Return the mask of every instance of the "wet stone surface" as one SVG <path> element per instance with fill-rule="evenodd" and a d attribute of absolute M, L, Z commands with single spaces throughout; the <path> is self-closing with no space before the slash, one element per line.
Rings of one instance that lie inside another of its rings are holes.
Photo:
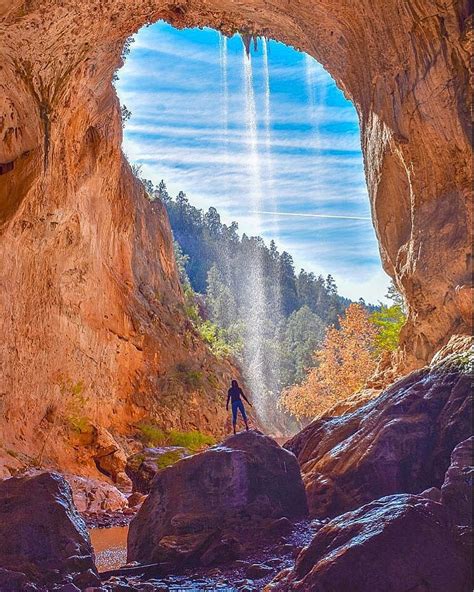
<path fill-rule="evenodd" d="M 115 575 L 104 581 L 100 590 L 93 592 L 201 592 L 213 590 L 224 592 L 254 592 L 261 591 L 282 569 L 291 568 L 295 562 L 295 557 L 302 548 L 308 545 L 317 531 L 322 527 L 323 523 L 315 520 L 311 521 L 304 520 L 294 524 L 292 531 L 275 543 L 270 545 L 266 545 L 263 538 L 254 540 L 247 550 L 245 558 L 224 564 L 218 567 L 191 569 L 178 574 L 161 576 L 157 574 L 152 576 L 136 575 L 127 576 L 123 575 Z"/>

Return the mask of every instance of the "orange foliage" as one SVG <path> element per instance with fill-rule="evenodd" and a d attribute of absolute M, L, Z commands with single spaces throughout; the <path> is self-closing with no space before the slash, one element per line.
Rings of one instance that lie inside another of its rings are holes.
<path fill-rule="evenodd" d="M 290 387 L 282 393 L 280 401 L 281 406 L 299 419 L 314 417 L 361 389 L 376 369 L 376 338 L 378 330 L 370 320 L 367 312 L 360 304 L 351 304 L 347 309 L 344 316 L 339 317 L 340 330 L 333 327 L 327 328 L 323 348 L 313 353 L 317 366 L 309 370 L 307 376 L 301 384 Z"/>

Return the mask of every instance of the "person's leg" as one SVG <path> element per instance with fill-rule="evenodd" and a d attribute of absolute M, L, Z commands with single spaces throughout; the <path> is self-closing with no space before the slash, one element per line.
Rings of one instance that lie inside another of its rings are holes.
<path fill-rule="evenodd" d="M 244 405 L 242 401 L 239 401 L 239 408 L 243 419 L 245 423 L 246 428 L 247 432 L 249 429 L 248 422 Z"/>
<path fill-rule="evenodd" d="M 233 402 L 232 405 L 232 418 L 233 432 L 235 435 L 236 431 L 236 429 L 237 415 L 238 407 L 237 403 L 239 402 Z"/>

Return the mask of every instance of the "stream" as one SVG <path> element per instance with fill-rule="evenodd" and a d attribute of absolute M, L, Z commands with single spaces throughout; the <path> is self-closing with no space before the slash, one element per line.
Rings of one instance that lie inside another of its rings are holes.
<path fill-rule="evenodd" d="M 292 534 L 287 538 L 286 544 L 275 542 L 267 544 L 258 543 L 245 559 L 214 567 L 185 570 L 181 574 L 151 577 L 143 577 L 143 575 L 112 576 L 105 583 L 113 590 L 124 583 L 139 591 L 150 590 L 174 592 L 236 592 L 241 589 L 250 592 L 256 592 L 263 589 L 264 585 L 274 578 L 280 570 L 294 565 L 295 550 L 308 544 L 315 532 L 322 524 L 317 521 L 303 521 L 295 524 Z M 128 526 L 114 526 L 109 528 L 90 528 L 89 531 L 96 558 L 96 564 L 99 572 L 114 570 L 126 565 L 126 553 Z M 272 573 L 255 582 L 244 574 L 249 565 L 264 562 L 273 567 Z"/>
<path fill-rule="evenodd" d="M 96 559 L 96 564 L 99 572 L 111 570 L 119 568 L 126 564 L 128 526 L 115 526 L 108 528 L 91 528 L 89 532 Z"/>

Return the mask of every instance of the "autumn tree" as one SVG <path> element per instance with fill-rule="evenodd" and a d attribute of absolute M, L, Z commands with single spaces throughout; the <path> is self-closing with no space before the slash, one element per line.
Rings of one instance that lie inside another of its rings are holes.
<path fill-rule="evenodd" d="M 291 387 L 283 391 L 280 401 L 281 406 L 299 419 L 310 418 L 322 412 L 361 389 L 375 370 L 377 355 L 376 339 L 378 334 L 377 328 L 371 321 L 368 313 L 362 305 L 353 303 L 347 309 L 344 315 L 339 317 L 340 328 L 330 327 L 326 331 L 323 347 L 314 353 L 315 367 L 309 370 L 302 383 Z"/>

